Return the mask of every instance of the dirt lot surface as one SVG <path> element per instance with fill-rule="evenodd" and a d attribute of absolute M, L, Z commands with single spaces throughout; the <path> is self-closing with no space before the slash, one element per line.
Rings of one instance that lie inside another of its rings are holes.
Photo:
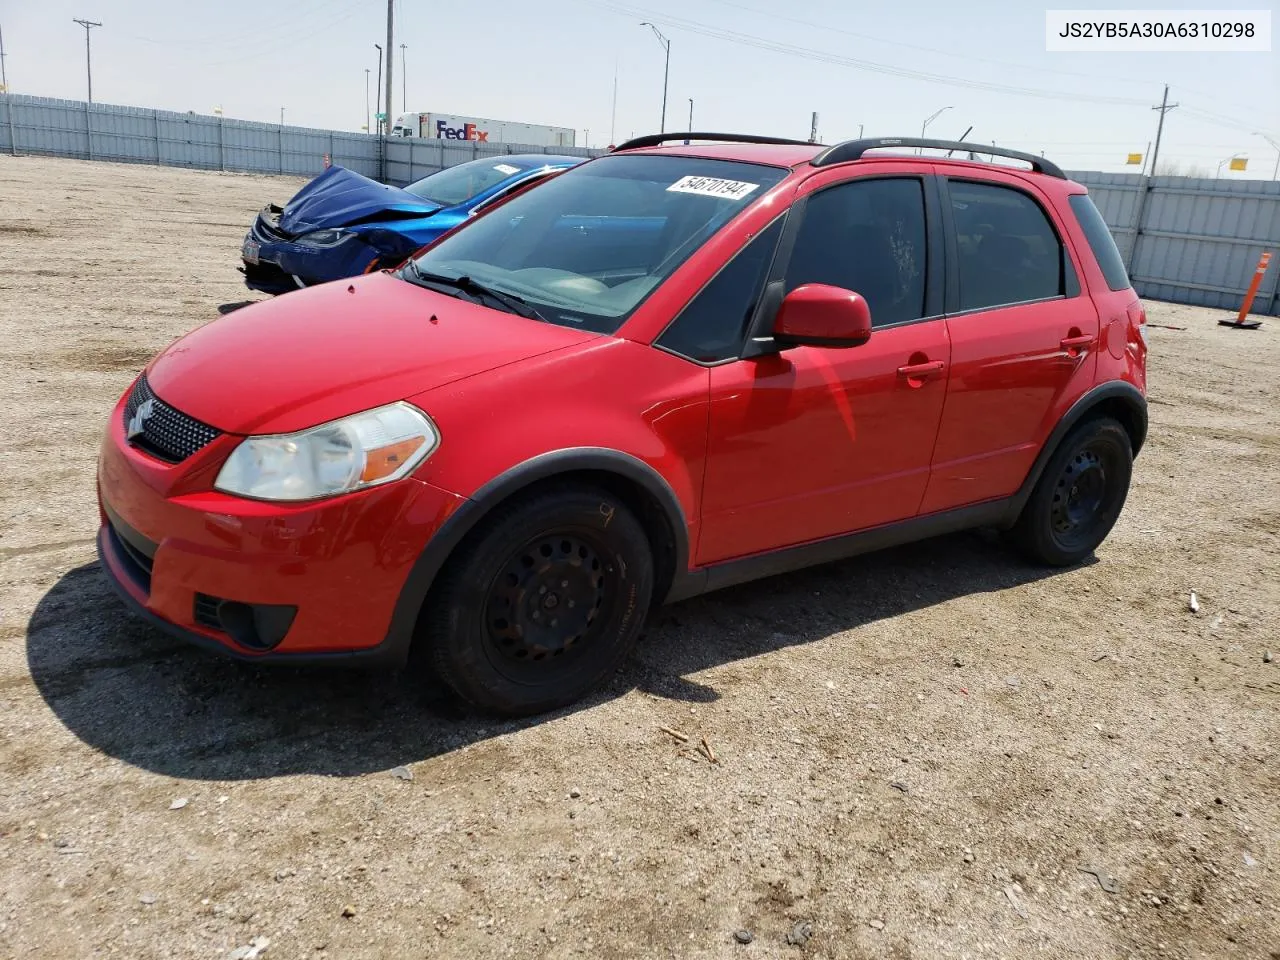
<path fill-rule="evenodd" d="M 436 688 L 392 677 L 253 669 L 208 657 L 139 625 L 112 596 L 95 561 L 94 454 L 109 407 L 150 354 L 246 295 L 236 271 L 238 241 L 259 205 L 291 195 L 295 180 L 0 156 L 0 957 L 395 957 L 647 958 L 1280 957 L 1280 665 L 1263 662 L 1268 647 L 1280 657 L 1280 320 L 1252 334 L 1219 328 L 1211 311 L 1149 303 L 1152 332 L 1152 427 L 1124 516 L 1094 562 L 1057 574 L 1026 567 L 985 534 L 958 536 L 765 581 L 668 608 L 652 617 L 639 653 L 605 692 L 578 708 L 526 723 L 495 724 L 459 714 Z M 717 763 L 688 749 L 706 737 Z"/>

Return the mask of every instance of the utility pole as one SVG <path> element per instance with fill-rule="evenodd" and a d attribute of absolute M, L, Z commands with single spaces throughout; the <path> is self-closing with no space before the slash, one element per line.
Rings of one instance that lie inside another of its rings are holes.
<path fill-rule="evenodd" d="M 1162 134 L 1163 124 L 1166 113 L 1180 104 L 1168 104 L 1168 96 L 1169 88 L 1166 83 L 1161 104 L 1151 108 L 1160 112 L 1151 166 L 1151 176 L 1155 175 Z"/>
<path fill-rule="evenodd" d="M 365 133 L 372 133 L 371 124 L 370 101 L 370 74 L 371 72 L 369 68 L 364 68 L 366 83 L 366 116 Z"/>
<path fill-rule="evenodd" d="M 377 82 L 375 85 L 375 96 L 381 98 L 382 80 L 382 56 L 383 50 L 382 45 L 374 44 L 378 51 L 378 61 Z M 376 125 L 378 135 L 381 135 L 383 120 L 377 120 Z M 382 111 L 375 111 L 375 115 L 380 112 Z"/>
<path fill-rule="evenodd" d="M 811 126 L 809 142 L 817 144 L 818 140 L 817 132 L 818 130 L 818 114 L 815 110 L 811 115 Z"/>
<path fill-rule="evenodd" d="M 859 128 L 859 139 L 863 139 L 863 134 L 864 124 L 860 123 Z"/>
<path fill-rule="evenodd" d="M 664 79 L 660 133 L 665 133 L 665 114 L 667 102 L 670 54 L 670 41 L 651 23 L 646 21 L 639 24 L 649 26 L 664 48 L 665 52 Z"/>
<path fill-rule="evenodd" d="M 88 102 L 92 104 L 92 87 L 91 64 L 90 35 L 91 28 L 96 27 L 101 27 L 103 23 L 73 18 L 73 22 L 80 24 L 85 29 L 86 35 L 86 55 L 88 90 Z"/>
<path fill-rule="evenodd" d="M 693 129 L 693 114 L 694 102 L 693 98 L 689 98 L 689 108 L 688 131 L 691 133 Z"/>
<path fill-rule="evenodd" d="M 7 82 L 7 77 L 4 64 L 5 56 L 3 44 L 3 38 L 2 29 L 0 29 L 0 91 L 8 93 Z"/>
<path fill-rule="evenodd" d="M 1151 158 L 1150 172 L 1143 180 L 1135 214 L 1133 238 L 1125 263 L 1126 271 L 1131 274 L 1142 232 L 1143 220 L 1148 198 L 1152 190 L 1152 180 L 1157 172 L 1157 164 L 1165 114 L 1179 105 L 1168 103 L 1169 86 L 1165 83 L 1161 104 L 1151 108 L 1160 112 L 1155 143 Z"/>
<path fill-rule="evenodd" d="M 393 80 L 393 24 L 395 0 L 388 0 L 386 48 L 388 53 L 387 60 L 387 66 L 385 96 L 386 130 L 390 131 L 391 123 Z"/>
<path fill-rule="evenodd" d="M 284 121 L 285 107 L 282 106 L 280 109 L 280 126 L 284 126 Z"/>
<path fill-rule="evenodd" d="M 400 47 L 402 54 L 402 112 L 407 112 L 407 70 L 405 57 L 406 57 L 407 44 L 401 42 Z"/>

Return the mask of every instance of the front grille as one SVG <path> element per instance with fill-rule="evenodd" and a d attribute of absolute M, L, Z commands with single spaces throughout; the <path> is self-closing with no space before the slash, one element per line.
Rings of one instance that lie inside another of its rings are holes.
<path fill-rule="evenodd" d="M 252 229 L 253 236 L 261 242 L 270 242 L 290 238 L 289 234 L 279 228 L 279 223 L 282 213 L 281 208 L 271 205 L 263 210 L 255 220 Z"/>
<path fill-rule="evenodd" d="M 141 377 L 126 402 L 123 414 L 126 437 L 129 443 L 166 462 L 177 463 L 193 455 L 220 435 L 220 431 L 184 414 L 160 400 L 151 389 L 145 377 Z M 141 432 L 130 437 L 130 426 L 141 407 L 150 403 L 150 413 L 141 420 Z"/>

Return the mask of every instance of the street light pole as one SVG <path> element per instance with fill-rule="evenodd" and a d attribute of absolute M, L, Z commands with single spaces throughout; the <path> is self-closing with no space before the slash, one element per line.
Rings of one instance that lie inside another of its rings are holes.
<path fill-rule="evenodd" d="M 378 62 L 377 81 L 375 85 L 375 93 L 379 95 L 382 88 L 382 59 L 383 49 L 381 45 L 375 43 L 374 45 L 378 52 Z M 377 132 L 380 137 L 382 130 L 382 119 L 377 122 Z"/>
<path fill-rule="evenodd" d="M 101 27 L 103 23 L 73 18 L 73 21 L 84 27 L 86 34 L 86 56 L 88 91 L 88 102 L 92 104 L 92 86 L 91 63 L 90 34 L 91 28 L 96 27 Z"/>
<path fill-rule="evenodd" d="M 1222 168 L 1224 164 L 1228 164 L 1242 155 L 1238 153 L 1218 162 L 1215 174 L 1215 179 L 1220 178 Z"/>
<path fill-rule="evenodd" d="M 364 68 L 366 79 L 366 117 L 365 132 L 368 133 L 372 132 L 370 128 L 371 124 L 369 87 L 371 70 L 368 68 Z"/>
<path fill-rule="evenodd" d="M 670 42 L 653 23 L 645 21 L 639 24 L 649 26 L 664 48 L 665 54 L 664 77 L 662 109 L 660 128 L 660 133 L 665 133 L 665 116 L 667 101 L 669 73 L 670 51 Z"/>
<path fill-rule="evenodd" d="M 387 57 L 387 66 L 385 96 L 385 132 L 389 133 L 391 126 L 391 113 L 393 105 L 393 60 L 394 46 L 393 31 L 395 0 L 388 0 L 386 45 Z"/>
<path fill-rule="evenodd" d="M 691 133 L 693 129 L 693 123 L 692 125 L 694 102 L 693 98 L 689 98 L 689 112 L 688 131 Z"/>
<path fill-rule="evenodd" d="M 953 106 L 947 106 L 940 109 L 927 118 L 922 124 L 921 137 L 923 140 L 928 125 L 944 112 L 949 109 L 953 109 Z M 922 148 L 918 148 L 918 153 L 922 153 Z"/>

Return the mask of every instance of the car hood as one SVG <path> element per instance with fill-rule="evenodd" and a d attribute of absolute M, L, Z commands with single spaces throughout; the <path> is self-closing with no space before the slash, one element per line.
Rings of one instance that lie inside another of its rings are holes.
<path fill-rule="evenodd" d="M 288 234 L 294 235 L 311 230 L 341 227 L 374 220 L 427 216 L 440 209 L 438 205 L 399 188 L 386 185 L 342 167 L 331 167 L 300 190 L 283 209 L 279 223 L 280 228 Z"/>
<path fill-rule="evenodd" d="M 388 274 L 373 274 L 350 281 L 340 281 L 298 291 L 237 310 L 194 331 L 169 346 L 148 365 L 147 378 L 157 397 L 184 413 L 225 432 L 237 434 L 291 432 L 419 394 L 469 376 L 597 338 L 595 334 L 518 317 L 413 285 Z"/>

